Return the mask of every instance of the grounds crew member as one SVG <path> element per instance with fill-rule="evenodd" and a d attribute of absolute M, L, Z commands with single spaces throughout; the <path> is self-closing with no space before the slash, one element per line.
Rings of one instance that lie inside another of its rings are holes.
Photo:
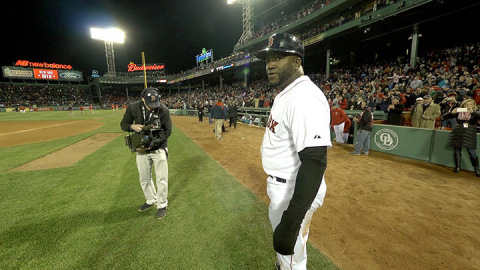
<path fill-rule="evenodd" d="M 140 184 L 144 194 L 146 202 L 139 207 L 138 211 L 144 211 L 153 205 L 157 206 L 156 218 L 160 219 L 166 216 L 168 202 L 167 198 L 168 192 L 168 168 L 167 159 L 168 153 L 167 144 L 167 140 L 172 131 L 172 124 L 168 108 L 160 103 L 160 97 L 156 88 L 147 88 L 142 91 L 141 100 L 129 104 L 121 122 L 121 129 L 128 132 L 132 131 L 140 133 L 145 126 L 152 125 L 157 125 L 161 128 L 160 135 L 162 139 L 152 147 L 148 149 L 137 149 L 136 154 L 136 162 L 139 175 Z M 152 179 L 152 166 L 154 167 L 156 176 L 156 188 Z"/>
<path fill-rule="evenodd" d="M 326 190 L 326 186 L 323 175 L 327 164 L 327 148 L 331 146 L 329 125 L 330 117 L 330 111 L 328 102 L 322 91 L 304 74 L 302 66 L 304 62 L 304 48 L 300 40 L 292 35 L 284 33 L 273 34 L 269 39 L 267 48 L 257 54 L 258 58 L 265 60 L 268 79 L 271 85 L 282 91 L 276 96 L 269 117 L 261 148 L 263 170 L 269 175 L 267 179 L 267 193 L 270 199 L 269 212 L 269 218 L 274 231 L 273 238 L 273 246 L 277 253 L 278 260 L 275 264 L 277 269 L 306 269 L 307 261 L 306 244 L 309 232 L 309 226 L 314 212 L 322 205 Z"/>

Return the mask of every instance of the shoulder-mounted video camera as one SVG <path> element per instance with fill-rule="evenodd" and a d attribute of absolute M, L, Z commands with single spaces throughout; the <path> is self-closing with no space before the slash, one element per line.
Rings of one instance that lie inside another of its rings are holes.
<path fill-rule="evenodd" d="M 143 127 L 141 132 L 135 132 L 131 133 L 127 136 L 124 137 L 126 146 L 130 148 L 132 152 L 143 151 L 147 151 L 162 144 L 165 139 L 165 134 L 162 129 L 160 124 L 156 120 L 156 123 L 148 125 Z"/>

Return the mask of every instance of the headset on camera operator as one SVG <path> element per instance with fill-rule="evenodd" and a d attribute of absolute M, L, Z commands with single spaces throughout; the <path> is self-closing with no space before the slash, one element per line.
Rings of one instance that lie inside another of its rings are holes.
<path fill-rule="evenodd" d="M 129 135 L 125 137 L 126 145 L 130 148 L 132 152 L 136 152 L 136 160 L 140 183 L 142 189 L 145 197 L 146 201 L 138 210 L 143 211 L 147 210 L 152 205 L 156 204 L 158 210 L 156 216 L 159 219 L 163 218 L 166 214 L 168 203 L 167 197 L 168 191 L 168 167 L 167 160 L 168 154 L 167 141 L 172 131 L 172 124 L 168 108 L 160 103 L 160 97 L 156 88 L 145 88 L 141 94 L 141 100 L 130 103 L 126 111 L 120 124 L 122 130 L 129 132 Z M 152 179 L 152 165 L 155 169 L 156 179 L 156 188 Z"/>

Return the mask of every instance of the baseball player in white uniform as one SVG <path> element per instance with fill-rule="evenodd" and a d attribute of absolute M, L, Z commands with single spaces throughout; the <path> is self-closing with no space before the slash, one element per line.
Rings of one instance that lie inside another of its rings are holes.
<path fill-rule="evenodd" d="M 273 34 L 269 39 L 268 47 L 257 54 L 258 58 L 265 60 L 267 76 L 271 85 L 279 88 L 281 92 L 276 96 L 268 121 L 261 148 L 262 162 L 264 170 L 269 176 L 267 180 L 267 193 L 270 199 L 269 212 L 269 218 L 274 231 L 273 238 L 273 246 L 277 253 L 278 260 L 275 264 L 277 269 L 306 269 L 307 261 L 306 244 L 309 232 L 309 227 L 313 214 L 323 203 L 326 191 L 326 185 L 323 177 L 327 162 L 327 148 L 331 147 L 329 126 L 330 118 L 330 111 L 328 101 L 322 92 L 303 72 L 304 47 L 299 39 L 292 35 L 284 33 Z"/>

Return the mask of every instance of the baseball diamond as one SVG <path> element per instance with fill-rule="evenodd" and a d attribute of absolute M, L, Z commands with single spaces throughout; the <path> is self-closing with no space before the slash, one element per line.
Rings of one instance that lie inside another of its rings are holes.
<path fill-rule="evenodd" d="M 3 19 L 0 89 L 0 270 L 23 269 L 300 270 L 480 269 L 480 162 L 480 37 L 477 33 L 480 0 L 349 0 L 81 1 L 11 1 L 2 6 Z"/>
<path fill-rule="evenodd" d="M 313 220 L 310 228 L 313 232 L 310 240 L 313 246 L 330 258 L 335 264 L 343 269 L 473 269 L 480 262 L 475 250 L 480 240 L 476 230 L 479 225 L 478 203 L 480 182 L 471 180 L 471 175 L 463 171 L 455 178 L 450 177 L 449 168 L 372 151 L 368 159 L 359 159 L 347 154 L 354 147 L 335 143 L 329 151 L 329 163 L 326 175 L 330 184 L 323 208 Z M 265 175 L 261 167 L 259 149 L 264 130 L 250 125 L 239 125 L 237 129 L 227 128 L 224 141 L 214 140 L 208 122 L 198 123 L 195 117 L 173 116 L 173 125 L 179 129 L 172 135 L 177 138 L 183 132 L 260 200 L 265 210 L 268 198 L 265 192 Z M 0 148 L 1 172 L 0 189 L 4 195 L 6 184 L 26 173 L 6 173 L 7 168 L 15 167 L 3 157 L 18 147 L 34 146 L 40 143 L 34 143 L 21 146 Z M 112 154 L 123 159 L 132 157 L 127 149 L 121 149 L 122 141 L 118 139 L 114 141 L 116 151 Z M 174 201 L 182 192 L 177 183 L 171 189 L 173 205 L 172 209 L 183 207 L 184 202 Z M 104 126 L 98 132 L 108 131 L 104 127 L 120 121 L 120 115 L 114 117 L 108 116 Z M 14 122 L 11 115 L 0 114 L 0 121 L 11 120 L 2 124 L 14 124 L 26 122 Z M 5 247 L 2 243 L 0 249 L 2 265 L 10 260 L 5 257 Z M 80 135 L 50 141 L 52 145 L 66 145 L 64 140 Z M 57 112 L 45 112 L 28 115 L 37 119 L 42 114 L 61 114 Z M 34 138 L 45 128 L 27 132 Z M 2 228 L 9 228 L 14 225 L 3 219 Z M 135 190 L 135 176 L 131 175 L 131 188 Z M 313 252 L 309 265 L 317 265 Z M 173 184 L 181 172 L 175 172 L 172 177 Z M 91 134 L 88 129 L 77 129 L 86 135 Z M 34 171 L 37 178 L 42 178 L 42 171 Z M 47 207 L 48 201 L 39 203 L 39 207 Z M 46 126 L 52 125 L 51 121 L 39 122 Z M 101 117 L 106 112 L 98 112 L 95 117 Z M 3 200 L 0 204 L 5 208 L 7 202 Z M 100 149 L 95 156 L 105 151 Z M 187 252 L 190 247 L 181 247 Z M 180 248 L 171 243 L 173 249 Z M 175 143 L 171 148 L 179 148 Z M 19 221 L 26 218 L 16 217 Z M 219 216 L 216 222 L 222 222 Z M 172 160 L 179 159 L 173 155 Z"/>

